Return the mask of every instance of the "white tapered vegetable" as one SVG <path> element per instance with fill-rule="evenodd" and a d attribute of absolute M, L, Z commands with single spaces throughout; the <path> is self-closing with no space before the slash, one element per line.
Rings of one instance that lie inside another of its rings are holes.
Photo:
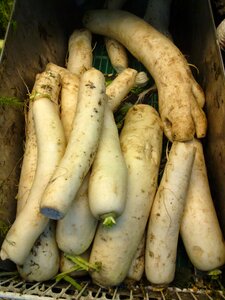
<path fill-rule="evenodd" d="M 93 55 L 92 52 L 92 35 L 90 31 L 84 28 L 80 29 L 78 29 L 74 30 L 69 39 L 68 48 L 68 55 L 67 68 L 70 72 L 75 74 L 80 77 L 85 71 L 89 70 L 92 66 Z"/>
<path fill-rule="evenodd" d="M 105 37 L 105 43 L 108 56 L 113 68 L 114 68 L 117 73 L 121 73 L 124 69 L 128 68 L 128 59 L 127 55 L 126 50 L 123 45 L 116 40 L 111 38 Z"/>
<path fill-rule="evenodd" d="M 91 273 L 92 279 L 99 284 L 105 286 L 114 286 L 119 284 L 125 279 L 144 232 L 152 203 L 157 187 L 159 166 L 161 157 L 162 143 L 162 126 L 157 112 L 149 105 L 140 104 L 132 107 L 128 112 L 125 119 L 125 123 L 120 136 L 121 145 L 128 170 L 128 181 L 126 205 L 123 214 L 117 219 L 117 223 L 112 227 L 108 228 L 101 224 L 97 230 L 92 248 L 90 259 L 90 263 L 94 264 L 98 262 L 103 264 L 99 272 L 95 271 Z"/>
<path fill-rule="evenodd" d="M 49 220 L 40 213 L 40 202 L 44 191 L 54 171 L 62 157 L 65 149 L 65 138 L 61 121 L 59 117 L 58 107 L 57 103 L 60 85 L 59 76 L 55 73 L 51 71 L 47 71 L 37 75 L 32 99 L 33 103 L 33 112 L 38 151 L 37 166 L 34 181 L 26 204 L 18 216 L 8 232 L 1 249 L 1 257 L 3 260 L 8 258 L 17 264 L 22 265 L 29 254 L 34 244 L 37 239 L 47 226 Z"/>
<path fill-rule="evenodd" d="M 114 118 L 113 113 L 108 105 L 106 103 L 102 132 L 98 148 L 92 168 L 89 183 L 88 193 L 90 209 L 93 215 L 98 219 L 102 221 L 105 226 L 110 226 L 116 223 L 116 218 L 123 213 L 126 201 L 127 185 L 127 168 L 121 149 L 118 131 Z"/>
<path fill-rule="evenodd" d="M 137 73 L 136 69 L 128 68 L 126 69 L 125 69 L 119 74 L 117 76 L 107 87 L 106 89 L 106 93 L 109 107 L 110 107 L 112 111 L 116 111 L 119 106 L 128 94 L 130 91 L 135 85 L 135 84 Z"/>
<path fill-rule="evenodd" d="M 80 187 L 92 164 L 96 153 L 101 133 L 104 115 L 104 110 L 106 98 L 105 91 L 105 82 L 104 75 L 99 71 L 93 68 L 84 73 L 81 78 L 78 96 L 78 102 L 76 114 L 73 123 L 72 129 L 65 153 L 53 175 L 46 189 L 41 202 L 41 211 L 43 215 L 53 219 L 59 219 L 63 218 L 69 209 Z"/>
<path fill-rule="evenodd" d="M 94 237 L 97 225 L 97 220 L 92 214 L 90 210 L 88 198 L 88 185 L 89 181 L 90 173 L 88 173 L 83 182 L 75 198 L 72 203 L 70 208 L 65 217 L 57 222 L 56 238 L 58 245 L 59 249 L 65 253 L 73 255 L 79 255 L 87 250 L 92 242 Z"/>
<path fill-rule="evenodd" d="M 18 272 L 22 278 L 28 281 L 42 281 L 50 279 L 57 274 L 59 266 L 59 253 L 55 238 L 55 229 L 53 223 L 49 223 L 42 234 L 38 238 L 31 250 L 28 256 L 22 266 L 17 265 Z M 28 198 L 30 193 L 35 175 L 36 168 L 37 162 L 37 149 L 36 136 L 33 117 L 32 108 L 33 102 L 30 102 L 27 116 L 25 150 L 19 183 L 17 199 L 17 216 L 26 204 Z"/>
<path fill-rule="evenodd" d="M 174 142 L 169 153 L 169 155 L 160 184 L 155 197 L 150 215 L 147 233 L 145 257 L 145 271 L 147 279 L 153 284 L 162 285 L 162 286 L 170 283 L 174 279 L 175 273 L 176 259 L 179 231 L 189 184 L 196 149 L 191 142 L 181 143 L 183 142 Z"/>
<path fill-rule="evenodd" d="M 217 216 L 210 190 L 207 173 L 204 156 L 203 149 L 201 142 L 196 139 L 193 140 L 193 144 L 197 149 L 192 172 L 184 212 L 182 219 L 180 231 L 188 256 L 195 267 L 203 271 L 209 271 L 221 267 L 225 262 L 225 244 L 223 236 Z"/>
<path fill-rule="evenodd" d="M 159 112 L 162 120 L 165 134 L 171 141 L 185 141 L 193 139 L 195 133 L 198 138 L 202 138 L 206 135 L 207 123 L 206 117 L 201 107 L 203 106 L 205 98 L 201 88 L 194 78 L 184 56 L 176 46 L 166 37 L 142 19 L 126 11 L 100 9 L 86 12 L 83 19 L 84 26 L 96 34 L 106 35 L 117 40 L 127 48 L 135 58 L 137 58 L 147 69 L 155 81 L 157 87 L 158 93 Z"/>

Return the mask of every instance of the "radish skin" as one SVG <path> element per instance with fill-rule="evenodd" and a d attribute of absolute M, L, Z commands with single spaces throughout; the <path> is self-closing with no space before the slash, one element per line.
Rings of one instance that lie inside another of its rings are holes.
<path fill-rule="evenodd" d="M 18 272 L 22 278 L 28 281 L 42 281 L 50 279 L 57 274 L 59 266 L 59 253 L 57 245 L 55 239 L 55 233 L 54 224 L 49 223 L 44 231 L 37 240 L 34 245 L 30 253 L 22 266 L 17 266 Z M 33 102 L 29 102 L 29 108 L 27 118 L 26 130 L 26 134 L 25 151 L 24 156 L 19 183 L 17 201 L 17 216 L 23 208 L 25 206 L 30 193 L 35 175 L 36 168 L 37 162 L 37 147 L 35 130 L 32 109 Z"/>
<path fill-rule="evenodd" d="M 37 239 L 47 226 L 49 220 L 39 212 L 40 203 L 43 193 L 54 171 L 62 157 L 65 149 L 65 138 L 61 122 L 59 115 L 57 103 L 60 86 L 59 76 L 51 71 L 47 71 L 37 75 L 34 89 L 33 100 L 33 112 L 38 151 L 37 166 L 34 181 L 26 204 L 18 216 L 8 232 L 1 249 L 1 259 L 4 260 L 8 258 L 18 265 L 23 265 L 31 250 L 34 244 Z"/>
<path fill-rule="evenodd" d="M 36 241 L 29 254 L 22 266 L 17 266 L 18 271 L 21 277 L 25 280 L 31 282 L 35 281 L 37 282 L 49 280 L 53 278 L 58 272 L 59 268 L 59 252 L 56 241 L 55 236 L 55 225 L 53 221 L 50 221 L 44 231 Z"/>
<path fill-rule="evenodd" d="M 130 91 L 135 85 L 135 84 L 137 73 L 136 69 L 128 68 L 124 70 L 119 74 L 117 76 L 106 88 L 106 93 L 109 107 L 110 107 L 112 111 L 116 111 L 119 106 L 121 103 L 123 101 Z"/>
<path fill-rule="evenodd" d="M 145 232 L 140 242 L 136 252 L 129 269 L 127 276 L 128 279 L 134 281 L 140 281 L 144 273 L 145 267 L 145 248 L 146 232 Z"/>
<path fill-rule="evenodd" d="M 145 256 L 145 271 L 147 279 L 153 284 L 160 285 L 167 285 L 174 279 L 176 262 L 177 246 L 180 226 L 185 204 L 192 168 L 196 150 L 192 143 L 188 142 L 184 143 L 178 142 L 174 142 L 169 153 L 168 160 L 165 167 L 163 175 L 153 203 L 148 225 Z"/>
<path fill-rule="evenodd" d="M 93 58 L 91 42 L 92 44 L 92 36 L 90 31 L 86 29 L 82 28 L 84 29 L 80 29 L 74 30 L 69 39 L 68 48 L 69 55 L 68 53 L 68 55 L 67 68 L 70 72 L 75 74 L 80 77 L 84 72 L 92 68 L 92 64 Z"/>
<path fill-rule="evenodd" d="M 192 142 L 197 149 L 192 172 L 186 200 L 186 203 L 180 229 L 181 236 L 183 241 L 188 255 L 193 265 L 198 269 L 204 271 L 210 271 L 220 267 L 225 264 L 225 244 L 221 229 L 218 220 L 215 208 L 213 202 L 210 190 L 204 156 L 203 150 L 201 142 L 196 139 Z"/>
<path fill-rule="evenodd" d="M 158 92 L 159 111 L 163 124 L 165 134 L 170 141 L 183 141 L 192 140 L 195 134 L 200 138 L 206 136 L 207 122 L 206 117 L 202 109 L 199 105 L 204 103 L 204 95 L 202 89 L 195 80 L 185 58 L 176 46 L 165 36 L 159 32 L 146 22 L 138 17 L 126 11 L 101 9 L 97 10 L 91 10 L 84 15 L 83 22 L 84 26 L 94 33 L 108 36 L 117 40 L 127 48 L 131 53 L 135 57 L 143 64 L 155 80 Z"/>
<path fill-rule="evenodd" d="M 87 250 L 92 242 L 94 237 L 97 226 L 97 220 L 92 214 L 89 207 L 88 196 L 88 185 L 89 181 L 90 173 L 88 173 L 83 182 L 75 198 L 72 203 L 70 208 L 65 217 L 57 222 L 56 238 L 58 245 L 59 249 L 64 252 L 71 255 L 79 255 Z"/>
<path fill-rule="evenodd" d="M 93 68 L 84 73 L 80 81 L 80 86 L 78 96 L 78 102 L 76 114 L 73 123 L 72 129 L 65 153 L 58 167 L 55 171 L 46 189 L 41 201 L 41 213 L 47 217 L 58 220 L 64 217 L 71 205 L 80 187 L 92 164 L 96 153 L 101 133 L 104 115 L 104 110 L 106 97 L 105 92 L 105 82 L 104 75 L 99 71 Z"/>
<path fill-rule="evenodd" d="M 105 108 L 104 118 L 102 132 L 98 148 L 92 168 L 89 183 L 88 193 L 90 209 L 94 217 L 104 222 L 102 223 L 107 226 L 111 226 L 116 223 L 116 218 L 122 214 L 124 210 L 126 200 L 127 184 L 127 167 L 122 153 L 118 131 L 112 111 L 107 104 Z"/>
<path fill-rule="evenodd" d="M 62 77 L 61 101 L 61 118 L 67 142 L 68 142 L 69 138 L 72 128 L 73 120 L 76 110 L 78 98 L 79 80 L 78 76 L 69 72 L 66 72 Z"/>
<path fill-rule="evenodd" d="M 124 69 L 128 68 L 128 59 L 127 55 L 126 50 L 123 45 L 114 39 L 106 37 L 105 38 L 105 43 L 107 52 L 111 63 L 113 68 L 114 68 L 117 73 L 121 73 Z"/>
<path fill-rule="evenodd" d="M 161 121 L 155 109 L 148 105 L 140 104 L 132 107 L 128 112 L 125 119 L 125 123 L 120 136 L 121 145 L 128 170 L 128 179 L 126 206 L 124 212 L 117 220 L 117 224 L 110 228 L 105 227 L 104 225 L 100 224 L 97 230 L 93 244 L 89 263 L 94 264 L 98 262 L 102 264 L 102 268 L 97 272 L 91 272 L 91 276 L 94 282 L 104 286 L 114 286 L 120 284 L 126 277 L 133 258 L 137 250 L 139 244 L 143 236 L 153 199 L 156 191 L 158 178 L 158 173 L 161 156 L 162 144 L 162 130 Z"/>

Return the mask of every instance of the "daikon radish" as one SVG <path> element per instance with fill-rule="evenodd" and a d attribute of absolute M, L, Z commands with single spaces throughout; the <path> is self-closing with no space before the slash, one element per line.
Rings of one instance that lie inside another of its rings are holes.
<path fill-rule="evenodd" d="M 111 110 L 116 111 L 119 106 L 121 103 L 123 101 L 130 91 L 135 85 L 135 84 L 137 73 L 136 69 L 128 68 L 124 70 L 119 74 L 117 76 L 106 88 L 106 93 L 109 106 Z"/>
<path fill-rule="evenodd" d="M 69 138 L 72 128 L 73 120 L 75 113 L 77 105 L 78 98 L 79 80 L 78 76 L 74 74 L 68 72 L 63 75 L 62 78 L 61 100 L 61 118 L 67 142 L 68 142 Z"/>
<path fill-rule="evenodd" d="M 104 118 L 102 132 L 98 148 L 92 168 L 89 183 L 88 193 L 90 209 L 93 215 L 98 219 L 102 221 L 104 225 L 111 226 L 116 223 L 116 218 L 123 213 L 126 201 L 127 185 L 127 167 L 121 149 L 118 131 L 111 108 L 107 104 L 105 108 Z"/>
<path fill-rule="evenodd" d="M 94 33 L 108 36 L 117 40 L 127 48 L 131 53 L 135 57 L 143 64 L 152 76 L 155 81 L 157 87 L 158 93 L 159 110 L 166 136 L 172 141 L 185 141 L 193 139 L 195 133 L 199 139 L 206 135 L 207 124 L 206 117 L 202 109 L 199 105 L 204 103 L 204 95 L 201 88 L 194 78 L 184 56 L 176 46 L 165 36 L 152 27 L 152 26 L 140 18 L 126 11 L 100 9 L 86 12 L 83 19 L 84 26 Z"/>
<path fill-rule="evenodd" d="M 72 129 L 65 153 L 53 175 L 46 189 L 41 201 L 41 213 L 47 217 L 58 220 L 64 217 L 71 205 L 80 187 L 92 164 L 96 153 L 101 133 L 104 115 L 104 110 L 106 98 L 105 91 L 105 82 L 104 75 L 99 71 L 93 68 L 84 73 L 80 81 L 80 86 L 78 94 L 78 103 L 75 117 L 73 123 Z"/>
<path fill-rule="evenodd" d="M 78 29 L 74 30 L 69 39 L 68 48 L 68 54 L 67 69 L 71 72 L 75 74 L 80 77 L 83 73 L 91 68 L 92 68 L 92 59 L 93 61 L 92 47 L 91 42 L 92 44 L 92 36 L 89 30 L 82 28 L 84 29 Z"/>
<path fill-rule="evenodd" d="M 121 73 L 124 69 L 128 68 L 128 59 L 127 55 L 126 50 L 123 45 L 116 40 L 111 38 L 105 37 L 105 43 L 108 56 L 112 66 L 114 68 L 117 73 Z"/>
<path fill-rule="evenodd" d="M 65 150 L 65 138 L 61 121 L 59 117 L 58 107 L 57 103 L 60 86 L 59 76 L 51 71 L 47 71 L 37 75 L 32 99 L 33 103 L 33 112 L 38 151 L 37 166 L 34 181 L 26 204 L 18 216 L 8 232 L 1 249 L 1 256 L 2 260 L 9 259 L 19 265 L 23 265 L 31 250 L 34 244 L 37 239 L 47 226 L 49 220 L 41 214 L 39 210 L 41 197 L 54 171 L 62 157 Z"/>
<path fill-rule="evenodd" d="M 194 266 L 200 270 L 205 271 L 209 271 L 220 267 L 225 264 L 225 244 L 221 229 L 218 220 L 211 194 L 207 174 L 203 150 L 201 142 L 196 139 L 193 142 L 194 147 L 197 149 L 192 172 L 183 217 L 182 219 L 180 232 L 188 255 Z"/>
<path fill-rule="evenodd" d="M 90 263 L 94 264 L 98 262 L 103 264 L 99 272 L 91 272 L 92 279 L 99 284 L 105 286 L 114 286 L 119 284 L 125 279 L 139 244 L 143 236 L 152 203 L 157 187 L 159 166 L 161 157 L 162 143 L 162 127 L 160 118 L 154 108 L 148 105 L 143 104 L 139 104 L 132 107 L 128 112 L 125 119 L 125 123 L 120 136 L 121 145 L 128 170 L 128 181 L 126 205 L 123 214 L 117 219 L 117 223 L 109 229 L 100 223 L 95 236 L 90 257 Z"/>
<path fill-rule="evenodd" d="M 134 257 L 131 263 L 127 276 L 128 279 L 134 281 L 140 281 L 144 273 L 145 267 L 145 248 L 146 232 L 145 232 L 140 242 Z"/>
<path fill-rule="evenodd" d="M 26 114 L 25 125 L 25 134 L 26 138 L 25 143 L 24 155 L 21 168 L 19 183 L 18 187 L 17 200 L 17 210 L 16 214 L 18 215 L 25 205 L 27 201 L 33 182 L 35 175 L 37 160 L 37 146 L 35 130 L 33 116 L 32 107 L 33 103 L 29 101 L 28 110 Z"/>
<path fill-rule="evenodd" d="M 67 143 L 72 129 L 72 125 L 77 105 L 78 97 L 79 81 L 80 81 L 78 76 L 77 75 L 72 73 L 68 70 L 64 68 L 52 63 L 48 63 L 45 69 L 55 72 L 59 74 L 61 78 L 61 82 L 62 88 L 61 86 L 60 105 L 60 109 L 61 107 L 60 114 L 61 118 Z"/>
<path fill-rule="evenodd" d="M 18 272 L 22 278 L 28 281 L 40 281 L 49 280 L 57 274 L 59 266 L 59 253 L 57 245 L 55 239 L 55 233 L 54 224 L 49 223 L 42 234 L 38 238 L 25 261 L 22 266 L 17 266 Z M 19 183 L 17 199 L 17 216 L 23 208 L 25 206 L 30 193 L 35 175 L 36 168 L 37 162 L 37 149 L 36 136 L 33 117 L 32 108 L 33 102 L 30 102 L 28 111 L 27 115 L 26 128 L 26 134 L 25 149 L 20 178 Z"/>
<path fill-rule="evenodd" d="M 32 248 L 30 253 L 26 259 L 22 266 L 18 266 L 18 271 L 21 277 L 27 281 L 37 281 L 37 282 L 49 280 L 53 278 L 58 272 L 59 268 L 59 252 L 56 241 L 55 236 L 55 221 L 50 221 L 44 231 L 37 240 Z"/>
<path fill-rule="evenodd" d="M 70 208 L 65 217 L 57 222 L 56 238 L 58 245 L 59 249 L 68 254 L 75 255 L 79 255 L 87 250 L 92 242 L 94 237 L 97 225 L 97 220 L 92 214 L 89 207 L 88 194 L 88 186 L 90 174 L 89 171 L 81 186 L 75 198 L 72 203 Z"/>
<path fill-rule="evenodd" d="M 153 284 L 162 285 L 162 286 L 170 283 L 174 279 L 176 262 L 177 246 L 180 226 L 185 204 L 194 158 L 196 149 L 191 142 L 174 142 L 169 153 L 169 155 L 160 184 L 153 203 L 148 225 L 145 256 L 145 271 L 147 279 Z"/>

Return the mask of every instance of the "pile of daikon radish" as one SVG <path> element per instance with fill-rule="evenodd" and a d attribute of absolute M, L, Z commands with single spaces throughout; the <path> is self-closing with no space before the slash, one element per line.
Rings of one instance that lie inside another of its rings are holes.
<path fill-rule="evenodd" d="M 104 286 L 117 286 L 127 278 L 139 281 L 144 276 L 153 284 L 163 286 L 173 281 L 175 273 L 178 238 L 180 233 L 188 255 L 194 266 L 200 270 L 207 271 L 220 267 L 225 263 L 225 245 L 214 207 L 210 192 L 202 146 L 200 139 L 206 135 L 206 118 L 202 108 L 204 104 L 204 94 L 192 75 L 186 60 L 177 47 L 166 37 L 142 19 L 126 11 L 101 9 L 88 12 L 84 17 L 84 28 L 74 31 L 69 40 L 67 64 L 65 68 L 49 63 L 43 73 L 38 74 L 30 98 L 26 126 L 26 145 L 19 184 L 17 214 L 15 221 L 8 232 L 1 249 L 1 259 L 11 259 L 17 266 L 22 277 L 30 281 L 44 281 L 52 278 L 59 272 L 69 271 L 73 264 L 65 255 L 84 257 L 93 267 L 98 264 L 99 268 L 90 268 L 89 274 L 94 282 Z M 128 66 L 127 51 L 143 64 L 153 78 L 157 87 L 158 95 L 159 113 L 149 104 L 135 104 L 127 112 L 122 130 L 119 135 L 113 114 L 135 85 L 146 83 L 146 77 Z M 104 74 L 92 66 L 93 57 L 92 46 L 92 33 L 104 35 L 108 54 L 113 66 L 118 73 L 114 80 L 106 87 Z M 168 155 L 162 178 L 159 183 L 159 169 L 161 160 L 163 133 L 172 144 Z M 80 271 L 72 275 L 84 274 Z"/>

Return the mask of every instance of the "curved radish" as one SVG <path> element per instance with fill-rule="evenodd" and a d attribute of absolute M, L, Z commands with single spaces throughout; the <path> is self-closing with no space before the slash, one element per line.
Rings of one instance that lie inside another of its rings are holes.
<path fill-rule="evenodd" d="M 57 222 L 56 237 L 59 249 L 68 254 L 75 255 L 79 255 L 87 250 L 92 242 L 94 237 L 97 225 L 97 219 L 92 215 L 89 207 L 88 196 L 88 185 L 89 181 L 90 173 L 88 173 L 81 186 L 75 198 L 72 203 L 70 208 L 65 217 Z"/>
<path fill-rule="evenodd" d="M 40 235 L 32 248 L 30 253 L 26 259 L 22 266 L 17 266 L 18 272 L 22 278 L 28 281 L 42 281 L 50 279 L 57 274 L 59 266 L 59 253 L 57 245 L 55 239 L 55 233 L 54 224 L 49 223 L 42 234 Z M 36 168 L 37 162 L 37 149 L 36 136 L 33 117 L 32 108 L 33 103 L 29 102 L 29 108 L 27 117 L 26 130 L 26 137 L 24 157 L 22 165 L 20 178 L 19 183 L 17 199 L 17 216 L 26 204 L 28 198 L 30 193 L 35 175 Z"/>
<path fill-rule="evenodd" d="M 194 266 L 200 270 L 205 271 L 209 271 L 218 268 L 224 264 L 225 264 L 225 244 L 216 213 L 210 191 L 207 174 L 203 150 L 201 142 L 195 139 L 192 143 L 197 149 L 189 186 L 184 213 L 181 224 L 180 232 L 188 255 Z"/>
<path fill-rule="evenodd" d="M 105 43 L 107 52 L 111 63 L 113 68 L 114 68 L 117 73 L 121 73 L 124 69 L 128 68 L 128 59 L 127 55 L 126 50 L 123 45 L 114 39 L 106 37 L 105 38 Z"/>
<path fill-rule="evenodd" d="M 91 42 L 92 44 L 92 36 L 90 31 L 86 29 L 82 28 L 84 29 L 80 29 L 74 30 L 69 39 L 68 48 L 69 55 L 68 53 L 68 55 L 67 68 L 70 72 L 75 74 L 80 77 L 85 71 L 89 70 L 92 66 L 92 62 L 93 58 L 92 49 Z"/>
<path fill-rule="evenodd" d="M 117 219 L 117 223 L 112 227 L 108 228 L 101 224 L 97 230 L 93 244 L 90 259 L 90 263 L 95 263 L 99 262 L 103 265 L 99 272 L 92 271 L 91 276 L 94 281 L 104 286 L 112 286 L 120 284 L 126 277 L 132 261 L 145 230 L 150 210 L 157 186 L 159 166 L 161 157 L 162 143 L 162 126 L 157 112 L 149 105 L 140 104 L 132 107 L 128 112 L 125 119 L 125 123 L 120 136 L 121 145 L 128 170 L 128 182 L 126 204 L 123 214 Z"/>
<path fill-rule="evenodd" d="M 38 75 L 36 78 L 33 97 L 33 111 L 38 150 L 37 167 L 33 184 L 26 204 L 18 216 L 8 232 L 1 249 L 1 258 L 4 260 L 8 258 L 17 264 L 22 265 L 29 254 L 35 242 L 47 225 L 49 220 L 41 214 L 39 210 L 41 197 L 54 171 L 62 157 L 65 149 L 65 138 L 61 122 L 59 115 L 57 103 L 60 85 L 59 80 L 59 76 L 51 71 L 47 71 Z"/>
<path fill-rule="evenodd" d="M 91 10 L 84 15 L 83 22 L 86 27 L 94 33 L 108 36 L 117 40 L 125 46 L 131 53 L 135 57 L 145 66 L 154 79 L 158 90 L 159 102 L 159 110 L 166 136 L 172 141 L 185 141 L 193 139 L 195 132 L 198 138 L 205 137 L 207 126 L 206 116 L 198 103 L 204 103 L 204 95 L 202 90 L 194 78 L 185 58 L 176 46 L 167 38 L 142 19 L 128 12 L 119 10 L 109 10 L 101 9 L 99 10 Z"/>
<path fill-rule="evenodd" d="M 174 279 L 176 262 L 177 245 L 180 226 L 190 179 L 196 149 L 191 142 L 182 143 L 180 142 L 174 142 L 171 148 L 161 181 L 153 203 L 148 226 L 146 243 L 145 260 L 145 271 L 147 279 L 153 284 L 162 285 L 168 284 Z"/>
<path fill-rule="evenodd" d="M 135 85 L 137 73 L 136 69 L 128 68 L 124 70 L 119 74 L 117 76 L 106 88 L 106 93 L 109 107 L 110 107 L 112 111 L 116 111 L 119 106 L 121 103 L 123 101 L 130 91 Z"/>
<path fill-rule="evenodd" d="M 90 209 L 93 215 L 98 219 L 102 220 L 104 225 L 110 226 L 116 223 L 115 219 L 123 213 L 126 201 L 127 183 L 127 168 L 121 149 L 118 131 L 112 111 L 108 105 L 106 105 L 105 110 L 102 132 L 98 148 L 92 168 L 89 183 L 88 193 Z"/>
<path fill-rule="evenodd" d="M 55 171 L 46 189 L 41 201 L 41 211 L 43 215 L 53 219 L 59 219 L 63 218 L 69 209 L 72 202 L 91 166 L 93 162 L 97 149 L 101 133 L 104 115 L 104 110 L 106 97 L 105 92 L 105 82 L 104 75 L 99 71 L 93 68 L 84 73 L 81 78 L 78 96 L 78 102 L 76 114 L 73 123 L 72 129 L 65 153 L 58 167 Z"/>

